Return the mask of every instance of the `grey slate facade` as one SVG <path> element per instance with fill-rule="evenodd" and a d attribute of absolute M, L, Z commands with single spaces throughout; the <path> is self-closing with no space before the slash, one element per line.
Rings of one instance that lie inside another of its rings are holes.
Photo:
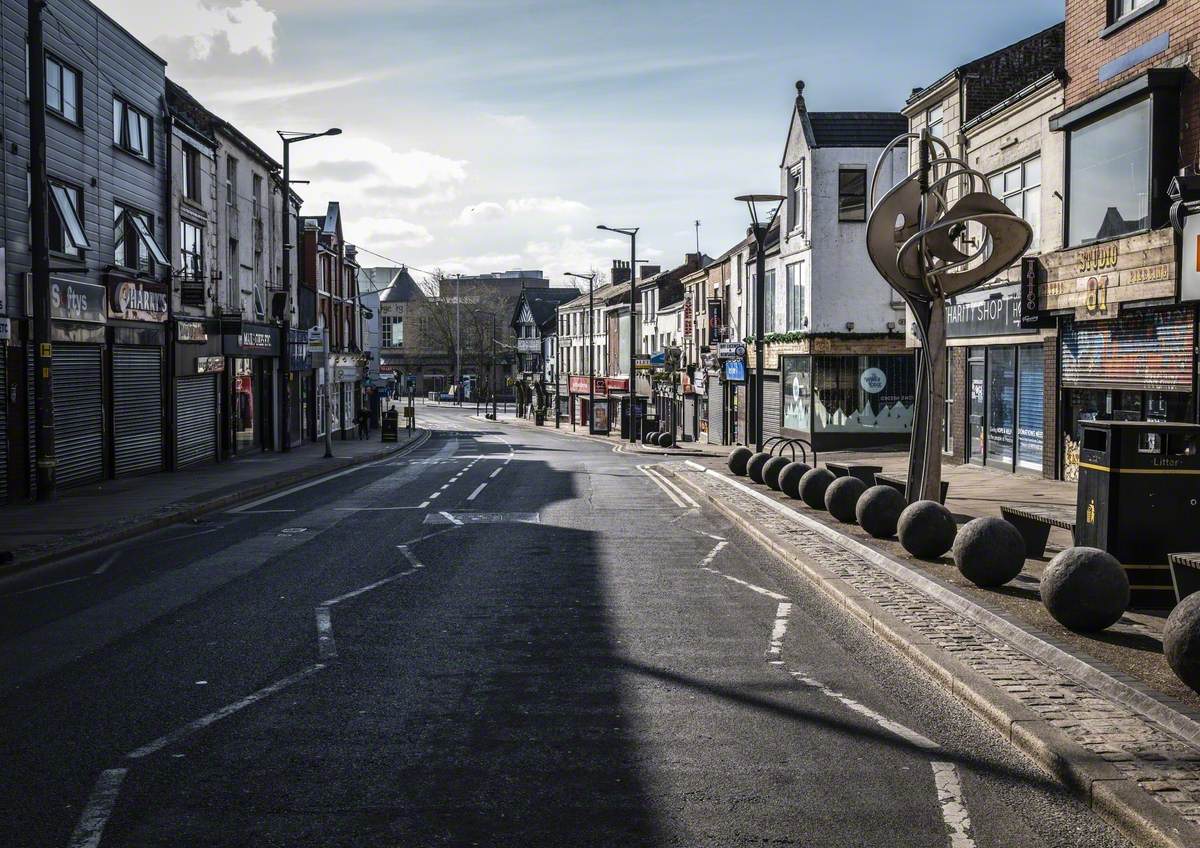
<path fill-rule="evenodd" d="M 89 2 L 82 0 L 57 0 L 43 13 L 47 58 L 68 69 L 66 82 L 55 72 L 54 108 L 47 109 L 47 170 L 49 178 L 79 191 L 79 217 L 89 246 L 76 257 L 51 252 L 52 280 L 65 290 L 72 285 L 101 301 L 85 321 L 54 320 L 52 331 L 55 355 L 56 421 L 60 481 L 63 487 L 162 468 L 167 464 L 169 428 L 164 426 L 169 400 L 163 389 L 170 268 L 152 259 L 132 225 L 119 228 L 126 241 L 133 235 L 134 269 L 114 253 L 118 241 L 114 206 L 138 213 L 162 251 L 168 250 L 167 135 L 164 118 L 165 62 Z M 30 262 L 28 207 L 30 148 L 26 72 L 26 3 L 21 0 L 0 0 L 0 114 L 3 226 L 5 257 L 6 312 L 11 328 L 4 360 L 8 400 L 5 410 L 6 445 L 0 455 L 6 498 L 19 498 L 32 494 L 28 413 L 33 393 L 28 381 L 30 324 L 25 292 Z M 114 102 L 122 103 L 122 127 L 132 106 L 134 130 L 120 139 L 145 150 L 141 157 L 114 139 Z M 137 135 L 148 129 L 147 144 L 136 144 Z"/>

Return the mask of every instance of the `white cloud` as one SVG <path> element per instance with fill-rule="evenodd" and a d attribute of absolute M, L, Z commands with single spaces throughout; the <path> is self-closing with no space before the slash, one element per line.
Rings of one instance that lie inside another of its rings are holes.
<path fill-rule="evenodd" d="M 487 201 L 463 209 L 454 222 L 462 226 L 468 226 L 484 222 L 500 220 L 507 215 L 505 207 L 498 203 Z"/>
<path fill-rule="evenodd" d="M 265 8 L 256 0 L 241 0 L 237 4 L 222 3 L 217 0 L 128 0 L 121 2 L 102 0 L 100 4 L 140 38 L 148 42 L 187 40 L 193 59 L 205 60 L 211 55 L 215 40 L 222 39 L 227 42 L 230 52 L 238 55 L 257 52 L 269 60 L 274 58 L 276 13 Z"/>
<path fill-rule="evenodd" d="M 357 137 L 349 131 L 320 152 L 337 153 L 333 156 L 325 155 L 306 163 L 302 161 L 293 165 L 294 173 L 301 179 L 312 176 L 312 188 L 302 194 L 352 200 L 360 213 L 386 216 L 398 209 L 412 211 L 434 203 L 452 201 L 467 178 L 466 162 L 421 150 L 397 151 L 387 144 L 373 139 Z M 301 144 L 293 150 L 293 156 L 307 152 Z M 370 173 L 364 173 L 364 165 L 370 165 Z"/>
<path fill-rule="evenodd" d="M 354 232 L 347 235 L 350 240 L 360 239 L 372 249 L 384 251 L 396 247 L 409 248 L 426 246 L 434 241 L 434 237 L 425 226 L 395 217 L 369 217 L 357 216 L 352 219 Z"/>
<path fill-rule="evenodd" d="M 302 82 L 284 81 L 259 85 L 240 85 L 213 92 L 208 98 L 214 104 L 246 104 L 264 101 L 276 101 L 322 93 L 348 88 L 366 83 L 378 82 L 396 76 L 399 72 L 396 68 L 371 74 L 363 74 L 331 79 L 319 79 Z"/>
<path fill-rule="evenodd" d="M 494 201 L 486 201 L 464 208 L 455 220 L 456 224 L 464 226 L 496 221 L 510 217 L 533 216 L 571 216 L 589 211 L 589 207 L 581 202 L 555 197 L 545 198 L 527 197 L 511 199 L 502 204 Z M 569 233 L 571 225 L 565 225 Z"/>

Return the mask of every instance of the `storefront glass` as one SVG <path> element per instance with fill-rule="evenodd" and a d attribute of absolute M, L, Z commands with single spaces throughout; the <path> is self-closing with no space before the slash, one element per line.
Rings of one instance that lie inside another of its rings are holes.
<path fill-rule="evenodd" d="M 254 360 L 250 358 L 234 358 L 234 372 L 232 406 L 233 427 L 235 436 L 235 450 L 240 453 L 253 447 L 258 442 L 256 425 L 257 403 Z"/>
<path fill-rule="evenodd" d="M 1044 372 L 1042 347 L 1038 345 L 1028 345 L 1019 347 L 1018 397 L 1017 464 L 1021 468 L 1040 471 L 1043 465 L 1044 431 Z"/>
<path fill-rule="evenodd" d="M 984 426 L 986 407 L 985 370 L 985 350 L 981 348 L 970 348 L 968 355 L 968 422 L 967 427 L 968 449 L 968 460 L 977 464 L 982 464 L 984 459 Z"/>
<path fill-rule="evenodd" d="M 1193 421 L 1193 401 L 1189 394 L 1178 392 L 1145 392 L 1137 390 L 1112 390 L 1081 388 L 1064 390 L 1063 461 L 1063 479 L 1070 481 L 1078 481 L 1079 451 L 1083 423 L 1098 420 L 1138 421 L 1142 420 L 1188 422 Z"/>
<path fill-rule="evenodd" d="M 790 430 L 811 432 L 811 360 L 809 356 L 789 356 L 781 358 L 782 380 L 782 389 L 783 427 Z"/>
<path fill-rule="evenodd" d="M 987 451 L 986 460 L 989 465 L 1005 468 L 1012 467 L 1014 452 L 1014 438 L 1016 415 L 1015 392 L 1015 369 L 1016 353 L 1013 347 L 993 347 L 988 352 L 988 376 Z"/>
<path fill-rule="evenodd" d="M 860 433 L 874 432 L 893 433 L 910 432 L 913 424 L 915 388 L 915 364 L 912 354 L 894 355 L 834 356 L 815 356 L 813 370 L 813 405 L 812 418 L 814 432 Z"/>

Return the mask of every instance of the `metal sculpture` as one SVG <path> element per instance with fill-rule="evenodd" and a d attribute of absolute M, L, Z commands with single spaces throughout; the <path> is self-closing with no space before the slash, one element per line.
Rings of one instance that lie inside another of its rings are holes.
<path fill-rule="evenodd" d="M 989 191 L 987 178 L 954 155 L 947 143 L 925 131 L 900 135 L 885 148 L 875 168 L 870 189 L 871 211 L 867 228 L 867 252 L 878 271 L 908 305 L 919 341 L 916 400 L 907 485 L 908 502 L 939 499 L 941 478 L 940 437 L 943 425 L 946 342 L 945 299 L 981 286 L 1016 261 L 1032 244 L 1032 227 Z M 918 168 L 875 202 L 880 173 L 894 149 L 914 139 L 918 146 Z M 949 196 L 951 188 L 957 191 L 953 201 Z"/>

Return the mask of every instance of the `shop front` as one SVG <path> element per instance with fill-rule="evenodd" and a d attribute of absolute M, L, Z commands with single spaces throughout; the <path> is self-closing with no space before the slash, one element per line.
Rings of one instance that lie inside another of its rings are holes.
<path fill-rule="evenodd" d="M 106 413 L 105 360 L 107 319 L 107 293 L 104 286 L 55 276 L 51 278 L 50 312 L 51 316 L 52 374 L 54 394 L 56 485 L 65 488 L 101 481 L 106 475 L 106 446 L 109 442 Z"/>
<path fill-rule="evenodd" d="M 297 446 L 316 437 L 311 427 L 312 418 L 310 408 L 313 402 L 312 391 L 312 358 L 309 354 L 309 339 L 308 332 L 302 329 L 290 328 L 288 338 L 289 367 L 284 388 L 287 394 L 288 424 L 288 433 L 291 446 Z"/>
<path fill-rule="evenodd" d="M 780 435 L 808 439 L 818 451 L 859 447 L 904 444 L 909 440 L 913 424 L 915 389 L 915 362 L 912 353 L 848 354 L 817 354 L 779 355 L 780 381 L 776 390 L 778 406 L 769 408 L 764 391 L 764 419 L 768 408 L 777 409 L 781 420 Z M 764 434 L 773 431 L 770 422 L 764 421 Z"/>
<path fill-rule="evenodd" d="M 174 451 L 174 468 L 181 469 L 218 460 L 221 428 L 221 384 L 226 365 L 219 322 L 179 318 L 174 323 L 175 352 Z"/>
<path fill-rule="evenodd" d="M 568 381 L 568 406 L 572 423 L 579 426 L 587 426 L 590 419 L 591 409 L 590 404 L 593 395 L 589 393 L 589 378 L 585 376 L 571 376 Z M 597 405 L 603 404 L 607 405 L 607 383 L 605 378 L 598 377 L 593 379 L 594 398 Z"/>
<path fill-rule="evenodd" d="M 1024 316 L 1020 284 L 1010 284 L 952 297 L 945 310 L 949 349 L 948 369 L 963 368 L 963 379 L 948 379 L 944 448 L 960 461 L 1011 471 L 1043 472 L 1045 445 L 1045 419 L 1044 386 L 1047 368 L 1053 373 L 1053 350 L 1047 358 L 1035 315 Z"/>
<path fill-rule="evenodd" d="M 223 335 L 228 422 L 225 434 L 225 451 L 227 455 L 274 449 L 276 432 L 277 364 L 280 347 L 279 329 L 274 326 L 242 322 L 235 325 L 225 325 Z"/>
<path fill-rule="evenodd" d="M 343 439 L 354 436 L 356 432 L 356 417 L 361 401 L 360 397 L 362 374 L 359 357 L 354 354 L 331 354 L 329 367 L 331 431 L 333 435 L 340 435 Z"/>
<path fill-rule="evenodd" d="M 110 342 L 110 374 L 112 419 L 112 469 L 114 478 L 161 471 L 165 467 L 164 408 L 166 394 L 164 388 L 166 337 L 165 327 L 168 316 L 168 291 L 165 283 L 110 274 L 106 278 Z"/>
<path fill-rule="evenodd" d="M 1195 379 L 1196 311 L 1194 305 L 1168 305 L 1178 294 L 1177 233 L 1169 227 L 1053 253 L 1044 258 L 1045 276 L 1039 287 L 1040 308 L 1059 316 L 1060 387 L 1058 409 L 1061 477 L 1077 481 L 1083 421 L 1110 420 L 1194 422 L 1195 418 Z"/>

